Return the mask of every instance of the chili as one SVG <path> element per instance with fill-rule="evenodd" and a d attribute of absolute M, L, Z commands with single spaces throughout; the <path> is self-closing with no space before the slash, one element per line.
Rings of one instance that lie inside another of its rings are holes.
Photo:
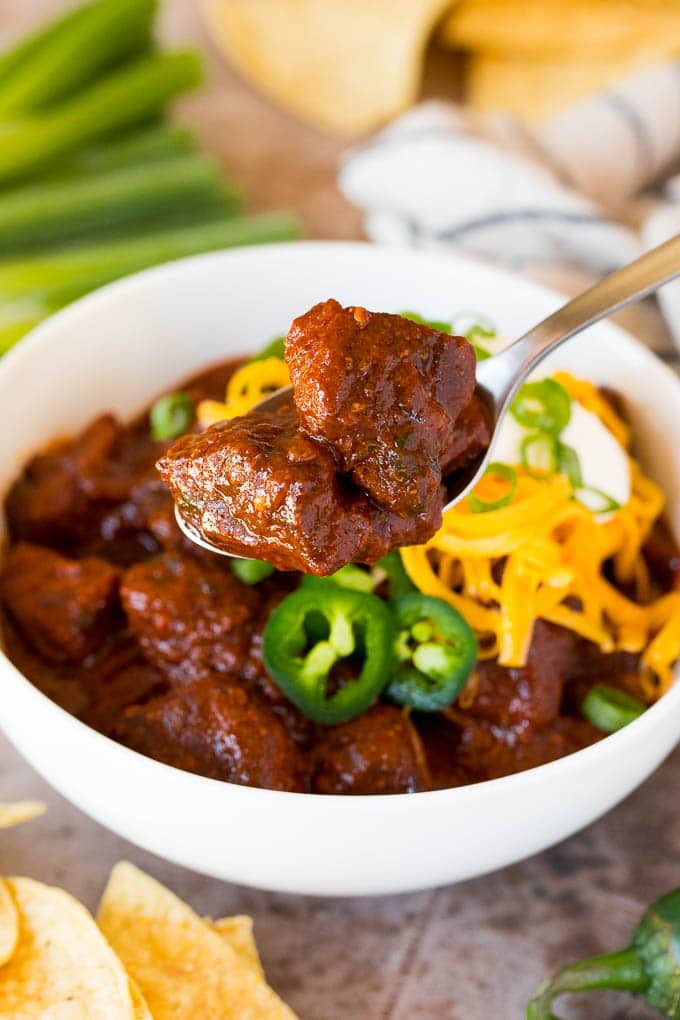
<path fill-rule="evenodd" d="M 565 967 L 542 985 L 536 992 L 527 1007 L 526 1020 L 554 1020 L 551 1008 L 554 999 L 563 994 L 599 989 L 617 989 L 641 996 L 662 1015 L 680 1020 L 680 889 L 676 889 L 658 900 L 649 907 L 636 927 L 629 947 L 618 952 L 583 960 Z"/>

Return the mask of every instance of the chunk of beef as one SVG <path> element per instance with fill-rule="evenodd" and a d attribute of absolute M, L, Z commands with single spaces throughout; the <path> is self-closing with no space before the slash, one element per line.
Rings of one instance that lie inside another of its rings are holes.
<path fill-rule="evenodd" d="M 357 489 L 343 483 L 329 449 L 300 433 L 295 409 L 289 405 L 272 412 L 254 414 L 219 423 L 202 434 L 182 437 L 159 462 L 159 469 L 171 489 L 182 514 L 207 539 L 232 554 L 263 559 L 282 570 L 297 570 L 317 574 L 330 574 L 349 561 L 374 562 L 396 545 L 416 544 L 429 538 L 442 521 L 439 493 L 424 515 L 406 520 L 379 510 Z"/>
<path fill-rule="evenodd" d="M 167 689 L 167 683 L 161 673 L 144 662 L 134 662 L 104 676 L 100 676 L 98 683 L 89 685 L 89 705 L 80 715 L 83 721 L 106 735 L 112 735 L 125 709 L 131 706 L 143 704 L 153 696 L 159 695 Z"/>
<path fill-rule="evenodd" d="M 454 431 L 449 437 L 449 441 L 441 459 L 442 477 L 446 478 L 448 474 L 465 467 L 486 451 L 491 440 L 492 429 L 488 412 L 479 398 L 474 397 L 457 418 Z"/>
<path fill-rule="evenodd" d="M 34 457 L 10 490 L 5 503 L 10 531 L 14 537 L 66 549 L 81 542 L 89 542 L 99 537 L 101 521 L 114 505 L 128 498 L 140 475 L 152 468 L 160 449 L 158 444 L 129 432 L 111 415 L 101 415 L 74 439 L 56 444 L 52 450 Z"/>
<path fill-rule="evenodd" d="M 303 791 L 306 785 L 304 757 L 270 709 L 253 694 L 233 683 L 221 683 L 213 677 L 182 691 L 172 691 L 141 706 L 129 708 L 116 727 L 115 736 L 131 748 L 167 764 L 206 776 L 244 785 L 280 790 Z"/>
<path fill-rule="evenodd" d="M 221 673 L 237 673 L 248 652 L 252 625 L 258 606 L 258 595 L 254 590 L 244 587 L 225 569 L 209 562 L 201 562 L 180 552 L 168 552 L 126 570 L 121 585 L 121 596 L 131 629 L 139 641 L 145 658 L 175 681 L 183 682 L 210 671 Z"/>
<path fill-rule="evenodd" d="M 461 714 L 459 718 L 459 741 L 452 748 L 457 767 L 473 782 L 497 778 L 537 767 L 572 753 L 597 741 L 604 735 L 585 720 L 562 716 L 548 726 L 536 728 L 525 722 L 518 722 L 514 726 L 504 727 L 482 720 L 472 719 Z"/>
<path fill-rule="evenodd" d="M 103 642 L 112 623 L 119 612 L 117 595 L 119 576 L 115 568 L 102 560 L 94 558 L 72 561 L 44 548 L 21 542 L 11 549 L 5 561 L 0 579 L 0 594 L 4 604 L 35 649 L 50 663 L 80 662 Z"/>
<path fill-rule="evenodd" d="M 401 709 L 391 705 L 379 704 L 353 720 L 322 732 L 313 751 L 314 768 L 312 781 L 314 792 L 326 794 L 378 794 L 409 793 L 427 789 L 430 783 L 418 736 L 410 721 Z"/>
<path fill-rule="evenodd" d="M 570 632 L 538 619 L 535 626 L 526 666 L 522 668 L 509 668 L 498 665 L 497 660 L 482 660 L 477 663 L 471 683 L 474 697 L 465 710 L 466 714 L 506 727 L 526 721 L 533 726 L 543 726 L 555 720 L 560 712 L 565 679 L 577 640 Z"/>
<path fill-rule="evenodd" d="M 294 321 L 286 341 L 286 352 L 301 426 L 310 436 L 331 446 L 341 470 L 380 507 L 401 517 L 419 516 L 438 498 L 441 481 L 441 458 L 451 441 L 457 419 L 472 398 L 475 386 L 475 357 L 471 345 L 463 337 L 453 337 L 397 315 L 370 312 L 360 307 L 343 308 L 336 300 L 330 300 L 317 305 Z"/>

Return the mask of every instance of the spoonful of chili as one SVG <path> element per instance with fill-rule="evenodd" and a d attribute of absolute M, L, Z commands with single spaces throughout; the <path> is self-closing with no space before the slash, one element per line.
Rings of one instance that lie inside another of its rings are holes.
<path fill-rule="evenodd" d="M 204 433 L 181 438 L 157 464 L 175 499 L 177 522 L 187 539 L 215 553 L 265 560 L 280 569 L 327 575 L 349 562 L 374 562 L 394 547 L 425 543 L 441 524 L 443 480 L 446 492 L 445 512 L 469 494 L 490 466 L 498 430 L 521 386 L 544 358 L 573 336 L 680 275 L 680 234 L 610 275 L 557 310 L 502 351 L 476 364 L 470 343 L 399 316 L 341 307 L 335 300 L 320 304 L 295 321 L 287 338 L 286 355 L 293 385 L 271 395 L 245 416 L 220 423 Z"/>

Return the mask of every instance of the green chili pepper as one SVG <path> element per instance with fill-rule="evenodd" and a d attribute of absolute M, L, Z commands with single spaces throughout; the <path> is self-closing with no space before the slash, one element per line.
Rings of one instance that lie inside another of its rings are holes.
<path fill-rule="evenodd" d="M 527 383 L 521 387 L 510 407 L 510 411 L 519 424 L 525 427 L 559 435 L 569 422 L 571 415 L 571 399 L 565 388 L 554 379 L 548 378 L 537 382 Z"/>
<path fill-rule="evenodd" d="M 275 568 L 270 564 L 264 561 L 252 559 L 232 558 L 230 562 L 230 566 L 233 576 L 242 583 L 249 586 L 253 586 L 258 584 L 275 573 Z"/>
<path fill-rule="evenodd" d="M 579 455 L 574 448 L 557 440 L 557 446 L 559 465 L 559 472 L 567 477 L 574 489 L 582 488 L 583 484 L 583 479 Z"/>
<path fill-rule="evenodd" d="M 157 440 L 169 440 L 177 438 L 187 432 L 192 423 L 194 410 L 193 404 L 189 396 L 182 392 L 176 392 L 162 397 L 153 404 L 149 414 L 152 439 Z"/>
<path fill-rule="evenodd" d="M 554 999 L 563 994 L 598 989 L 617 989 L 641 996 L 663 1016 L 680 1020 L 680 889 L 676 889 L 649 906 L 634 932 L 630 946 L 622 951 L 581 961 L 565 967 L 539 988 L 527 1006 L 526 1020 L 555 1020 L 551 1007 Z"/>
<path fill-rule="evenodd" d="M 463 688 L 474 667 L 478 652 L 478 644 L 473 630 L 458 612 L 442 600 L 416 592 L 401 597 L 392 604 L 397 630 L 395 650 L 399 665 L 387 688 L 388 696 L 397 703 L 421 711 L 437 711 L 451 704 Z"/>
<path fill-rule="evenodd" d="M 303 586 L 284 599 L 270 617 L 263 637 L 263 658 L 268 671 L 288 698 L 308 717 L 317 723 L 331 725 L 343 722 L 365 711 L 381 693 L 393 671 L 394 624 L 388 605 L 375 596 L 342 588 L 331 584 Z M 343 662 L 356 667 L 357 675 L 332 692 L 334 666 Z"/>
<path fill-rule="evenodd" d="M 545 480 L 554 476 L 559 468 L 559 455 L 558 442 L 555 436 L 549 433 L 539 431 L 528 435 L 521 441 L 520 454 L 522 467 L 529 476 L 538 480 Z"/>
<path fill-rule="evenodd" d="M 573 498 L 595 514 L 612 512 L 616 510 L 620 509 L 621 505 L 609 495 L 596 487 L 590 486 L 582 486 L 575 489 Z"/>
<path fill-rule="evenodd" d="M 598 728 L 607 733 L 612 733 L 624 727 L 646 712 L 646 706 L 634 698 L 619 689 L 603 684 L 597 684 L 591 688 L 581 704 L 581 711 L 585 718 Z"/>
<path fill-rule="evenodd" d="M 371 594 L 386 583 L 389 598 L 393 599 L 412 591 L 416 590 L 405 570 L 399 553 L 394 549 L 371 567 L 350 562 L 329 577 L 321 578 L 311 575 L 304 575 L 301 582 L 302 587 L 324 587 L 331 584 L 348 589 Z"/>
<path fill-rule="evenodd" d="M 468 497 L 468 503 L 470 510 L 474 513 L 488 512 L 502 508 L 510 503 L 515 493 L 518 482 L 517 471 L 509 465 L 495 462 L 488 465 L 484 476 L 496 475 L 505 481 L 508 486 L 508 490 L 504 495 L 493 501 L 485 501 L 473 492 Z"/>
<path fill-rule="evenodd" d="M 266 358 L 275 357 L 285 361 L 285 337 L 281 336 L 274 339 L 258 353 L 249 359 L 250 363 L 266 359 Z"/>

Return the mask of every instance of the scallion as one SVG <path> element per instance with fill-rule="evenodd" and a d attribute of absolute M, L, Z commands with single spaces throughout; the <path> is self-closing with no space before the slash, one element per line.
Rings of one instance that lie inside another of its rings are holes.
<path fill-rule="evenodd" d="M 488 512 L 500 509 L 510 503 L 514 496 L 518 482 L 517 471 L 508 464 L 493 462 L 486 468 L 484 478 L 495 477 L 500 478 L 507 486 L 507 491 L 497 499 L 489 501 L 483 499 L 473 491 L 468 497 L 468 503 L 470 510 L 474 513 Z"/>
<path fill-rule="evenodd" d="M 0 193 L 0 251 L 6 253 L 37 245 L 46 245 L 95 230 L 104 230 L 129 222 L 139 225 L 148 217 L 157 217 L 187 208 L 196 209 L 209 204 L 222 210 L 222 216 L 235 211 L 239 198 L 237 191 L 230 192 L 223 183 L 220 166 L 206 155 L 194 154 L 138 167 L 117 170 L 83 179 L 37 184 Z"/>
<path fill-rule="evenodd" d="M 582 713 L 586 719 L 599 729 L 607 733 L 613 733 L 624 727 L 646 712 L 646 706 L 626 693 L 616 688 L 602 684 L 597 684 L 591 688 L 582 703 L 581 708 Z"/>
<path fill-rule="evenodd" d="M 587 509 L 596 514 L 601 514 L 613 512 L 620 509 L 621 505 L 609 495 L 598 488 L 591 486 L 582 486 L 574 490 L 574 499 Z"/>
<path fill-rule="evenodd" d="M 173 98 L 197 85 L 201 79 L 201 65 L 199 57 L 192 50 L 150 55 L 113 72 L 86 90 L 74 96 L 53 110 L 5 125 L 0 132 L 0 185 L 50 165 L 55 159 L 67 155 L 92 142 L 124 128 L 139 125 L 158 115 Z"/>
<path fill-rule="evenodd" d="M 27 40 L 0 60 L 0 118 L 6 121 L 20 115 L 54 105 L 96 79 L 101 73 L 150 46 L 152 22 L 156 7 L 155 0 L 97 0 L 78 8 Z"/>
<path fill-rule="evenodd" d="M 171 440 L 179 437 L 188 431 L 192 424 L 194 412 L 194 405 L 188 394 L 178 391 L 159 398 L 152 406 L 149 413 L 150 429 L 151 435 L 154 440 L 161 441 Z"/>
<path fill-rule="evenodd" d="M 510 407 L 510 411 L 518 423 L 526 428 L 534 429 L 559 435 L 569 422 L 571 415 L 571 399 L 565 388 L 554 379 L 549 378 L 536 382 L 527 383 L 521 387 Z"/>
<path fill-rule="evenodd" d="M 583 479 L 581 465 L 579 456 L 576 450 L 569 445 L 557 440 L 557 447 L 559 463 L 559 472 L 567 477 L 573 489 L 580 489 L 583 485 Z"/>
<path fill-rule="evenodd" d="M 557 473 L 559 465 L 558 445 L 555 436 L 545 432 L 538 432 L 527 435 L 521 442 L 520 451 L 521 463 L 524 470 L 530 477 L 539 480 L 545 480 L 552 477 Z"/>

